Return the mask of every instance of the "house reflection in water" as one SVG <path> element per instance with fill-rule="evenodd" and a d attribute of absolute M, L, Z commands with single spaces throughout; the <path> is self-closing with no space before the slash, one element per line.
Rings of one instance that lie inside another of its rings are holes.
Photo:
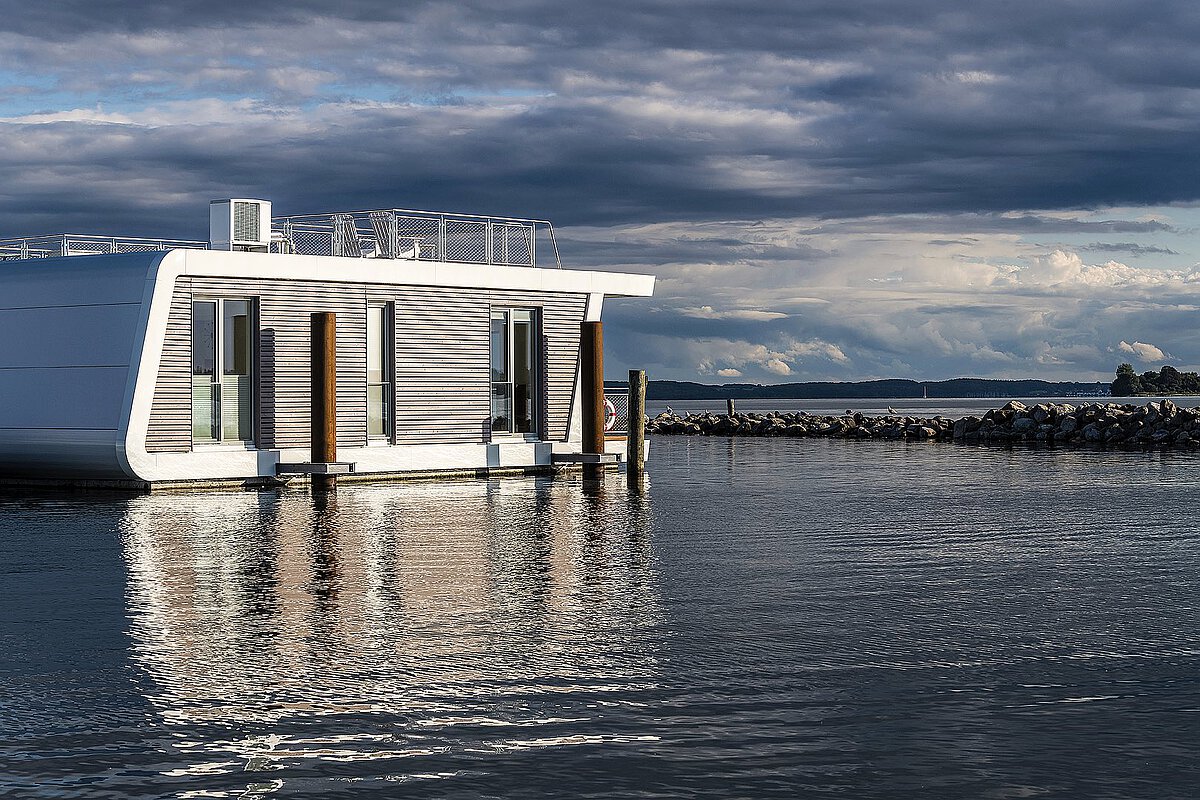
<path fill-rule="evenodd" d="M 175 738 L 179 768 L 163 770 L 186 790 L 248 789 L 245 770 L 264 771 L 248 788 L 269 791 L 298 774 L 356 775 L 370 760 L 370 776 L 452 773 L 465 753 L 500 753 L 522 748 L 623 740 L 614 715 L 597 709 L 641 706 L 657 685 L 661 615 L 644 500 L 618 493 L 588 498 L 576 483 L 548 480 L 345 487 L 322 511 L 303 493 L 149 495 L 132 500 L 123 524 L 133 658 L 147 678 L 148 700 Z"/>

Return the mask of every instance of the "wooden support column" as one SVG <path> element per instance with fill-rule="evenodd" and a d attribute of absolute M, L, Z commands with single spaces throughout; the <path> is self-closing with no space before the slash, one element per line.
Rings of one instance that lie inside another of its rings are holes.
<path fill-rule="evenodd" d="M 604 414 L 603 341 L 602 322 L 581 322 L 581 375 L 583 446 L 583 453 L 603 454 L 605 449 Z M 598 479 L 603 476 L 604 464 L 584 464 L 584 479 Z"/>
<path fill-rule="evenodd" d="M 311 461 L 315 463 L 328 463 L 337 461 L 336 400 L 336 323 L 335 314 L 331 312 L 312 313 L 311 326 Z M 336 475 L 313 475 L 312 481 L 315 488 L 333 488 L 336 484 Z"/>
<path fill-rule="evenodd" d="M 641 483 L 644 474 L 645 462 L 645 427 L 646 373 L 641 370 L 630 370 L 628 374 L 628 394 L 627 451 L 626 455 L 627 471 L 627 479 L 631 485 Z"/>

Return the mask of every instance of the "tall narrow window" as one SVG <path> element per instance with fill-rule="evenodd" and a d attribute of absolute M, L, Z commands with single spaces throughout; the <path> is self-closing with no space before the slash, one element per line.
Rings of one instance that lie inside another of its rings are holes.
<path fill-rule="evenodd" d="M 535 353 L 534 324 L 531 311 L 513 311 L 512 329 L 513 351 L 512 359 L 514 410 L 513 419 L 518 433 L 536 433 Z"/>
<path fill-rule="evenodd" d="M 248 442 L 253 440 L 253 326 L 250 301 L 242 299 L 197 300 L 193 304 L 192 345 L 192 420 L 193 439 L 197 442 Z"/>
<path fill-rule="evenodd" d="M 508 334 L 509 320 L 509 313 L 504 311 L 493 311 L 491 319 L 491 412 L 493 432 L 512 432 L 512 395 L 509 368 L 509 338 Z"/>
<path fill-rule="evenodd" d="M 538 430 L 538 411 L 540 403 L 536 315 L 530 310 L 498 310 L 492 312 L 491 324 L 492 427 L 494 433 L 536 434 Z"/>
<path fill-rule="evenodd" d="M 391 439 L 391 400 L 392 394 L 391 371 L 391 358 L 390 306 L 385 304 L 370 304 L 367 309 L 367 406 L 368 412 L 367 427 L 369 437 Z"/>
<path fill-rule="evenodd" d="M 216 365 L 216 301 L 200 301 L 193 303 L 192 314 L 192 428 L 194 441 L 219 441 L 220 395 L 215 390 L 218 384 Z"/>
<path fill-rule="evenodd" d="M 221 381 L 222 438 L 226 441 L 248 441 L 252 439 L 252 400 L 251 373 L 250 302 L 245 300 L 223 300 L 222 305 L 222 337 L 223 365 Z"/>

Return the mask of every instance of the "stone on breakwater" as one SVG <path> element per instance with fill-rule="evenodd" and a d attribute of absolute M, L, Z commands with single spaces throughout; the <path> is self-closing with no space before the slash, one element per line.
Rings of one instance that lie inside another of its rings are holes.
<path fill-rule="evenodd" d="M 1094 403 L 1081 405 L 1040 403 L 1030 408 L 1017 400 L 979 416 L 971 415 L 955 420 L 939 417 L 925 418 L 895 414 L 872 417 L 858 413 L 818 416 L 804 412 L 736 413 L 732 415 L 707 413 L 680 415 L 669 410 L 647 421 L 646 432 L 652 435 L 691 435 L 816 437 L 834 438 L 986 442 L 991 443 L 1029 442 L 1193 448 L 1200 447 L 1200 410 L 1181 409 L 1167 399 L 1138 406 L 1130 404 Z"/>

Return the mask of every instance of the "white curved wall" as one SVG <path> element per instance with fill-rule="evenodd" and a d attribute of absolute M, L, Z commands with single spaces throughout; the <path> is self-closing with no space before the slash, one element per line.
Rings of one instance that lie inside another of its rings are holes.
<path fill-rule="evenodd" d="M 0 475 L 17 478 L 74 478 L 119 479 L 133 477 L 124 465 L 122 428 L 132 394 L 131 367 L 140 358 L 143 305 L 164 252 L 0 262 Z"/>

